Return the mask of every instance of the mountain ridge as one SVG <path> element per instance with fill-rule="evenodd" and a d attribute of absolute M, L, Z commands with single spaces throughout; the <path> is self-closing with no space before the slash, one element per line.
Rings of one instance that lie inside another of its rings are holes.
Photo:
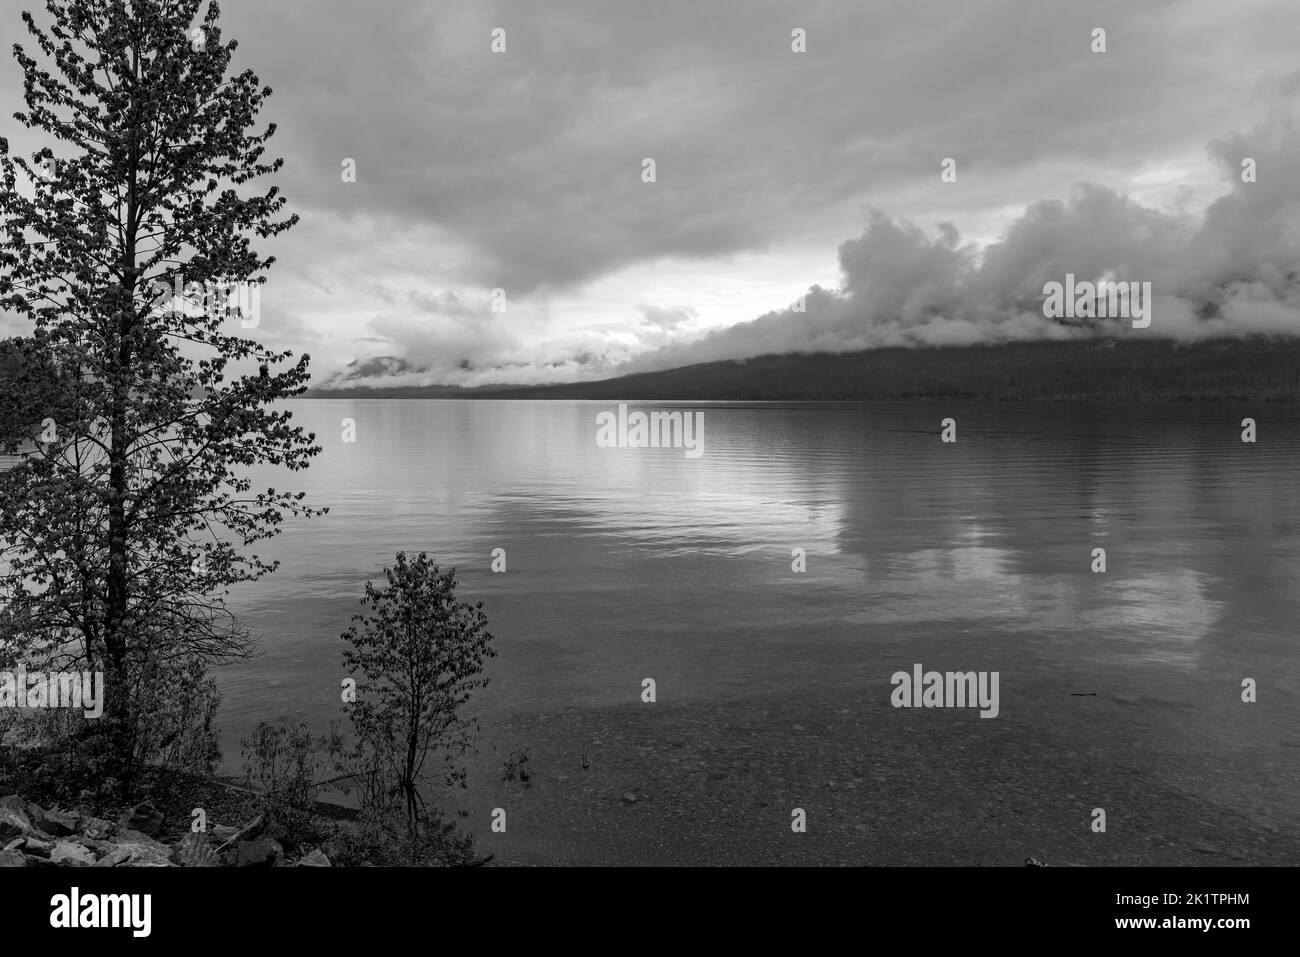
<path fill-rule="evenodd" d="M 513 385 L 316 388 L 307 391 L 306 398 L 517 399 L 570 399 L 692 401 L 865 401 L 888 399 L 955 398 L 1026 400 L 1087 399 L 1255 400 L 1291 402 L 1300 397 L 1300 337 L 1258 336 L 1189 342 L 1149 339 L 1096 339 L 930 348 L 888 348 L 846 353 L 790 353 L 694 364 L 656 372 L 637 373 L 589 382 L 518 386 Z"/>

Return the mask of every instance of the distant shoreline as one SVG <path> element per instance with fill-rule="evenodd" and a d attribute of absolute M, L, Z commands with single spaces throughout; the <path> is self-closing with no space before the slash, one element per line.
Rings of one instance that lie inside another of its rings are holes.
<path fill-rule="evenodd" d="M 536 386 L 486 386 L 471 388 L 438 385 L 380 388 L 314 388 L 302 397 L 312 399 L 570 399 L 646 401 L 790 401 L 835 402 L 906 400 L 1267 402 L 1292 403 L 1300 399 L 1300 337 L 1253 336 L 1241 339 L 1217 339 L 1188 344 L 1149 339 L 1099 339 L 938 348 L 890 348 L 851 353 L 788 354 L 700 364 L 589 382 Z"/>

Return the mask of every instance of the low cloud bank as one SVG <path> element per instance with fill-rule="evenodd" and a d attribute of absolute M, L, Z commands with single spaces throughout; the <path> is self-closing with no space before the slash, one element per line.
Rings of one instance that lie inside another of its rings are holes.
<path fill-rule="evenodd" d="M 1207 148 L 1230 187 L 1200 215 L 1154 209 L 1099 184 L 1079 184 L 1068 200 L 1041 200 L 1029 205 L 998 241 L 982 247 L 962 240 L 956 227 L 945 222 L 932 232 L 874 209 L 862 234 L 840 244 L 841 288 L 810 287 L 801 304 L 700 336 L 687 331 L 693 310 L 640 307 L 641 322 L 620 330 L 601 329 L 540 342 L 488 320 L 488 306 L 456 300 L 408 303 L 409 314 L 373 321 L 370 328 L 403 359 L 359 361 L 323 384 L 333 387 L 583 381 L 704 362 L 784 353 L 845 352 L 892 346 L 931 347 L 1098 336 L 1152 336 L 1183 341 L 1254 334 L 1300 334 L 1300 124 L 1294 111 L 1280 112 L 1259 128 L 1213 141 Z M 1151 282 L 1150 328 L 1134 329 L 1126 319 L 1065 321 L 1043 317 L 1044 284 L 1064 281 L 1069 273 L 1080 281 Z M 1243 180 L 1243 161 L 1253 160 L 1255 181 Z"/>
<path fill-rule="evenodd" d="M 935 235 L 874 210 L 862 235 L 844 242 L 838 250 L 843 279 L 840 290 L 810 288 L 801 312 L 794 306 L 710 334 L 695 342 L 674 344 L 632 360 L 627 371 L 669 368 L 689 363 L 793 352 L 844 352 L 888 346 L 942 346 L 1109 335 L 1141 335 L 1187 340 L 1254 334 L 1300 334 L 1300 123 L 1289 113 L 1258 129 L 1212 142 L 1208 150 L 1232 186 L 1199 217 L 1153 210 L 1100 185 L 1081 184 L 1067 201 L 1045 200 L 1032 203 L 999 240 L 982 248 L 962 242 L 956 227 L 943 223 Z M 1151 282 L 1154 299 L 1151 328 L 1134 331 L 1125 319 L 1069 324 L 1043 317 L 1043 284 L 1063 281 L 1071 272 L 1077 279 Z M 1255 160 L 1255 182 L 1243 182 L 1243 160 Z"/>

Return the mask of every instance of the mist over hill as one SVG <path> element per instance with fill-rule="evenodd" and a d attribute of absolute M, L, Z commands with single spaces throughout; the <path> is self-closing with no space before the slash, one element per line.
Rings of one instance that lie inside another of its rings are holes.
<path fill-rule="evenodd" d="M 745 360 L 717 361 L 590 382 L 540 386 L 485 386 L 472 389 L 441 385 L 393 388 L 313 389 L 308 398 L 615 399 L 679 401 L 853 401 L 959 397 L 987 400 L 1097 399 L 1102 400 L 1241 400 L 1294 402 L 1300 394 L 1300 338 L 1257 336 L 1181 344 L 1168 340 L 1111 339 L 1056 342 L 1024 342 L 949 348 L 885 348 L 858 352 L 772 355 Z"/>

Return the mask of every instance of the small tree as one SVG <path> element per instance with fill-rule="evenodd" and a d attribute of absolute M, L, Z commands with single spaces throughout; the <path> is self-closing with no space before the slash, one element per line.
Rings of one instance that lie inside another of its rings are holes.
<path fill-rule="evenodd" d="M 482 673 L 485 659 L 495 656 L 481 603 L 471 604 L 455 599 L 455 568 L 442 573 L 423 552 L 413 560 L 398 552 L 396 568 L 385 568 L 386 589 L 367 581 L 363 605 L 369 607 L 342 636 L 351 645 L 343 654 L 344 667 L 359 676 L 357 700 L 345 706 L 358 737 L 358 748 L 380 756 L 404 801 L 409 831 L 416 832 L 424 802 L 419 792 L 420 783 L 431 783 L 424 769 L 431 751 L 444 753 L 443 782 L 449 784 L 464 780 L 464 772 L 455 759 L 470 749 L 475 722 L 461 713 L 473 690 L 489 683 Z"/>

